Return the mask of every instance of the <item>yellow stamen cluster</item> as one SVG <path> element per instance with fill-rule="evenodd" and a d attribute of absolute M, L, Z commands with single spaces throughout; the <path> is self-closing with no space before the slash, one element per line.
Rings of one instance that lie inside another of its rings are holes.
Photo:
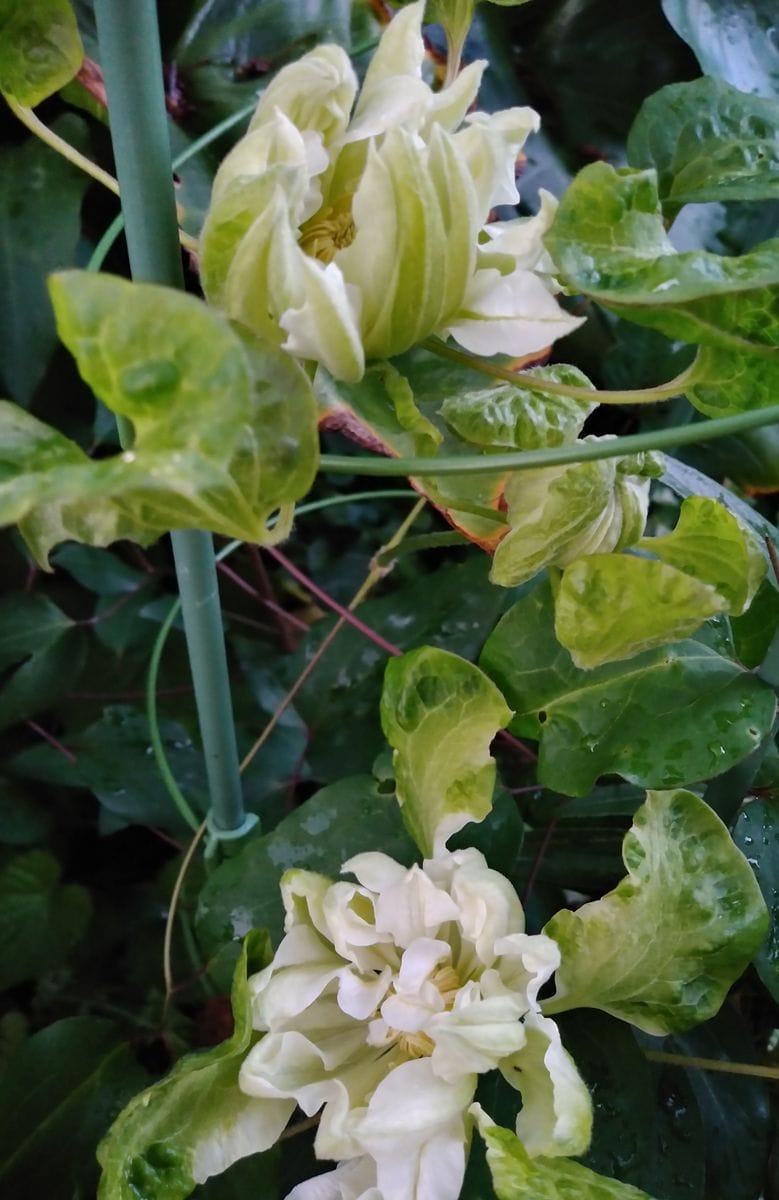
<path fill-rule="evenodd" d="M 351 210 L 352 196 L 343 196 L 334 205 L 325 205 L 301 227 L 299 245 L 306 254 L 327 264 L 333 261 L 338 250 L 347 246 L 354 240 L 356 230 Z"/>

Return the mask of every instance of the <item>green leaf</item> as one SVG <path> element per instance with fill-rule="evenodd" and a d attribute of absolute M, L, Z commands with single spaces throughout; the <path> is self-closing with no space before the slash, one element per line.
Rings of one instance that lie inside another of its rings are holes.
<path fill-rule="evenodd" d="M 495 550 L 490 578 L 493 582 L 506 586 L 517 585 L 532 578 L 545 567 L 565 565 L 585 555 L 606 555 L 635 543 L 644 531 L 649 495 L 649 480 L 662 472 L 660 456 L 650 453 L 519 472 L 509 476 L 505 489 L 510 528 Z"/>
<path fill-rule="evenodd" d="M 779 591 L 767 578 L 758 590 L 747 612 L 743 616 L 731 619 L 731 626 L 736 654 L 741 662 L 750 669 L 760 667 L 768 651 L 779 625 Z"/>
<path fill-rule="evenodd" d="M 98 1194 L 100 1200 L 184 1200 L 198 1183 L 222 1171 L 259 1145 L 265 1114 L 276 1102 L 259 1100 L 243 1095 L 238 1086 L 238 1071 L 253 1038 L 249 976 L 265 966 L 271 957 L 267 934 L 256 932 L 247 937 L 236 971 L 231 995 L 235 1026 L 231 1038 L 209 1051 L 184 1056 L 166 1078 L 134 1098 L 116 1120 L 97 1151 L 103 1171 Z"/>
<path fill-rule="evenodd" d="M 68 0 L 26 0 L 25 4 L 14 0 L 0 0 L 0 90 L 24 106 L 35 107 L 69 81 L 78 71 L 84 55 L 73 10 Z"/>
<path fill-rule="evenodd" d="M 754 92 L 764 96 L 779 97 L 779 67 L 776 49 L 776 8 L 774 0 L 710 0 L 662 0 L 663 11 L 678 35 L 691 46 L 704 73 L 722 78 L 745 93 Z"/>
<path fill-rule="evenodd" d="M 731 1073 L 726 1071 L 675 1068 L 675 1075 L 687 1076 L 703 1120 L 707 1200 L 752 1200 L 767 1193 L 766 1169 L 775 1128 L 766 1081 L 758 1077 Z M 662 1050 L 687 1057 L 720 1060 L 724 1063 L 758 1063 L 753 1030 L 739 1014 L 736 1004 L 724 1006 L 713 1020 L 684 1034 L 677 1034 L 661 1043 Z"/>
<path fill-rule="evenodd" d="M 779 530 L 756 509 L 752 507 L 725 486 L 681 460 L 665 455 L 662 482 L 683 498 L 694 496 L 704 496 L 716 500 L 730 511 L 743 523 L 749 526 L 756 534 L 762 553 L 764 540 L 768 538 L 775 542 L 779 542 Z M 770 559 L 766 550 L 764 556 L 766 563 L 770 565 Z"/>
<path fill-rule="evenodd" d="M 562 962 L 556 974 L 556 993 L 542 1008 L 548 1015 L 583 1006 L 598 1008 L 654 1034 L 682 1031 L 716 1014 L 732 983 L 741 975 L 765 937 L 768 913 L 747 861 L 734 846 L 726 827 L 707 805 L 690 791 L 648 792 L 646 804 L 639 809 L 622 847 L 627 876 L 611 893 L 574 911 L 560 910 L 543 930 L 559 944 Z M 659 923 L 667 933 L 657 937 Z"/>
<path fill-rule="evenodd" d="M 393 759 L 398 800 L 406 827 L 425 857 L 441 851 L 449 837 L 471 821 L 480 822 L 491 811 L 496 769 L 488 748 L 497 731 L 507 724 L 512 714 L 497 688 L 475 665 L 455 655 L 432 647 L 421 647 L 387 663 L 381 703 L 381 716 L 384 733 L 394 750 Z"/>
<path fill-rule="evenodd" d="M 60 884 L 61 871 L 57 860 L 46 851 L 33 850 L 13 858 L 0 872 L 0 991 L 29 978 L 37 978 L 61 964 L 75 945 L 82 939 L 89 921 L 92 909 L 89 893 L 79 884 Z"/>
<path fill-rule="evenodd" d="M 51 828 L 51 815 L 42 802 L 33 795 L 29 795 L 14 781 L 0 777 L 0 842 L 14 846 L 26 846 L 44 840 Z"/>
<path fill-rule="evenodd" d="M 252 927 L 268 928 L 274 944 L 282 934 L 284 914 L 279 888 L 280 875 L 289 868 L 302 868 L 332 877 L 337 876 L 342 863 L 355 854 L 381 847 L 384 852 L 408 865 L 415 859 L 415 850 L 402 825 L 394 797 L 379 788 L 370 776 L 355 776 L 322 789 L 278 824 L 270 834 L 252 838 L 238 853 L 223 862 L 209 876 L 200 894 L 196 919 L 198 940 L 209 958 L 232 945 Z"/>
<path fill-rule="evenodd" d="M 727 612 L 737 617 L 746 611 L 766 573 L 766 565 L 756 539 L 727 508 L 711 498 L 692 497 L 683 501 L 676 527 L 670 534 L 660 537 L 643 537 L 636 548 L 649 551 L 668 564 L 711 585 L 727 601 Z"/>
<path fill-rule="evenodd" d="M 492 1124 L 485 1115 L 476 1113 L 479 1131 L 486 1144 L 487 1161 L 498 1200 L 594 1200 L 651 1200 L 646 1193 L 632 1186 L 597 1174 L 573 1160 L 558 1158 L 531 1158 L 518 1138 L 511 1130 Z"/>
<path fill-rule="evenodd" d="M 755 956 L 755 965 L 763 982 L 775 1001 L 779 1002 L 779 807 L 774 799 L 756 798 L 745 803 L 738 815 L 733 828 L 734 840 L 753 870 L 769 912 L 771 923 L 767 938 Z"/>
<path fill-rule="evenodd" d="M 54 319 L 46 288 L 46 275 L 55 269 L 74 262 L 80 231 L 80 206 L 89 178 L 35 137 L 19 145 L 0 148 L 0 291 L 6 300 L 0 344 L 0 374 L 11 397 L 26 407 L 40 381 L 57 340 Z M 77 147 L 85 138 L 86 124 L 73 114 L 66 114 L 51 124 L 54 131 Z M 16 5 L 20 12 L 26 6 Z"/>
<path fill-rule="evenodd" d="M 545 242 L 567 284 L 620 315 L 673 337 L 703 347 L 688 376 L 680 377 L 680 386 L 703 411 L 740 411 L 770 402 L 770 384 L 779 371 L 779 324 L 776 301 L 779 278 L 779 240 L 768 241 L 743 256 L 725 257 L 702 251 L 677 253 L 665 232 L 654 171 L 616 170 L 605 163 L 593 163 L 580 172 L 564 196 Z"/>
<path fill-rule="evenodd" d="M 700 1114 L 685 1073 L 649 1062 L 632 1028 L 600 1011 L 584 1009 L 560 1015 L 558 1022 L 563 1040 L 593 1096 L 595 1118 L 592 1144 L 582 1163 L 592 1170 L 643 1189 L 666 1200 L 701 1200 L 704 1182 L 704 1138 Z"/>
<path fill-rule="evenodd" d="M 697 640 L 647 652 L 629 662 L 608 664 L 591 671 L 577 669 L 554 635 L 551 589 L 546 584 L 533 588 L 506 613 L 484 646 L 479 665 L 496 681 L 516 715 L 510 729 L 540 741 L 538 776 L 540 784 L 572 796 L 586 795 L 601 774 L 617 773 L 643 787 L 676 787 L 719 774 L 746 757 L 772 728 L 775 705 L 774 691 L 739 665 Z"/>
<path fill-rule="evenodd" d="M 125 705 L 106 706 L 97 721 L 82 730 L 68 735 L 67 744 L 74 757 L 72 762 L 50 746 L 37 746 L 20 753 L 11 760 L 8 768 L 14 775 L 72 788 L 85 788 L 92 792 L 105 811 L 114 818 L 114 829 L 127 823 L 158 826 L 180 834 L 186 827 L 172 803 L 151 752 L 148 723 L 145 713 Z M 177 782 L 196 810 L 206 811 L 207 803 L 202 753 L 196 748 L 186 731 L 178 722 L 165 718 L 160 721 L 160 732 L 165 752 Z"/>
<path fill-rule="evenodd" d="M 369 366 L 362 380 L 353 385 L 336 382 L 320 367 L 313 383 L 322 414 L 322 428 L 340 430 L 361 444 L 399 456 L 415 456 L 419 433 L 409 429 L 400 419 L 387 387 L 386 374 L 380 364 Z M 419 348 L 392 360 L 392 364 L 402 375 L 411 389 L 414 409 L 441 437 L 430 457 L 473 454 L 475 448 L 450 428 L 444 419 L 444 409 L 450 400 L 466 393 L 484 391 L 484 375 Z M 456 529 L 486 548 L 493 548 L 505 530 L 505 519 L 501 510 L 501 498 L 507 471 L 440 477 L 419 477 L 414 480 L 415 486 L 441 510 Z M 489 447 L 482 447 L 484 453 L 489 453 Z"/>
<path fill-rule="evenodd" d="M 634 657 L 644 651 L 682 639 L 695 632 L 706 619 L 727 610 L 726 600 L 715 588 L 665 563 L 627 555 L 598 554 L 579 559 L 565 569 L 555 596 L 555 634 L 569 652 L 576 666 L 587 669 Z"/>
<path fill-rule="evenodd" d="M 466 442 L 482 447 L 527 450 L 555 446 L 576 441 L 586 419 L 594 410 L 598 403 L 528 389 L 511 383 L 500 383 L 491 387 L 463 391 L 445 397 L 440 409 L 441 416 L 452 431 Z M 576 367 L 563 364 L 532 368 L 525 375 L 581 388 L 593 388 L 591 381 Z"/>
<path fill-rule="evenodd" d="M 60 697 L 77 680 L 85 655 L 85 644 L 80 632 L 69 618 L 40 593 L 18 595 L 9 594 L 0 601 L 0 669 L 15 665 L 13 673 L 7 671 L 0 693 L 0 728 L 15 724 L 41 710 Z"/>
<path fill-rule="evenodd" d="M 170 528 L 201 528 L 251 541 L 277 540 L 288 532 L 294 501 L 309 488 L 317 463 L 315 406 L 309 382 L 299 365 L 277 348 L 260 343 L 190 295 L 149 284 L 135 284 L 105 275 L 68 272 L 53 277 L 50 284 L 60 335 L 75 356 L 81 374 L 108 407 L 132 421 L 136 436 L 132 450 L 95 463 L 59 434 L 10 406 L 0 406 L 0 424 L 8 450 L 2 463 L 5 477 L 0 486 L 0 521 L 21 520 L 21 530 L 39 561 L 45 565 L 50 547 L 67 537 L 101 546 L 123 536 L 147 542 Z M 272 533 L 268 522 L 278 509 L 281 513 Z"/>
<path fill-rule="evenodd" d="M 45 1196 L 49 1200 L 72 1200 L 75 1195 L 94 1195 L 96 1171 L 94 1148 L 114 1114 L 145 1081 L 145 1073 L 137 1066 L 127 1045 L 121 1042 L 111 1023 L 89 1016 L 79 1016 L 57 1021 L 38 1032 L 21 1045 L 0 1074 L 0 1188 L 4 1196 L 22 1199 Z"/>
<path fill-rule="evenodd" d="M 763 200 L 779 196 L 779 102 L 741 92 L 722 80 L 706 77 L 686 83 L 673 84 L 661 89 L 645 101 L 630 131 L 627 150 L 631 166 L 657 169 L 659 192 L 665 212 L 672 218 L 684 204 L 734 200 Z"/>

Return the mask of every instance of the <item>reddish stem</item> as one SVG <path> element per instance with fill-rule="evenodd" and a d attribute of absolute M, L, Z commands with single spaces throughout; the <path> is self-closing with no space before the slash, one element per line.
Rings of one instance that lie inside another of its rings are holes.
<path fill-rule="evenodd" d="M 331 609 L 389 655 L 398 656 L 403 653 L 401 649 L 388 641 L 375 631 L 371 629 L 348 609 L 338 602 L 322 589 L 308 576 L 296 566 L 281 552 L 275 547 L 263 547 L 280 565 L 309 591 Z"/>
<path fill-rule="evenodd" d="M 259 602 L 276 616 L 280 629 L 285 628 L 284 621 L 303 632 L 308 633 L 310 627 L 294 615 L 286 612 L 278 603 L 262 594 L 246 581 L 224 562 L 220 562 L 217 569 L 233 582 L 239 588 Z M 288 637 L 288 629 L 285 630 Z"/>
<path fill-rule="evenodd" d="M 73 752 L 69 750 L 57 739 L 36 722 L 31 720 L 26 721 L 27 726 L 35 732 L 60 753 L 69 761 L 72 763 L 77 763 L 77 757 Z"/>
<path fill-rule="evenodd" d="M 558 822 L 555 817 L 547 825 L 533 860 L 522 900 L 523 905 L 527 905 L 531 896 L 542 864 Z"/>

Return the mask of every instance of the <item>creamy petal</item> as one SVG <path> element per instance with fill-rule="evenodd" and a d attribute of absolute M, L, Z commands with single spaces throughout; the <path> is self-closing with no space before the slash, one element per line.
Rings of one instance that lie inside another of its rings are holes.
<path fill-rule="evenodd" d="M 557 339 L 570 333 L 583 323 L 583 318 L 575 318 L 562 309 L 533 272 L 518 270 L 507 276 L 492 268 L 477 270 L 472 279 L 461 312 L 438 333 L 451 336 L 472 353 L 487 357 L 502 353 L 518 358 L 544 349 Z"/>
<path fill-rule="evenodd" d="M 321 45 L 296 61 L 282 68 L 263 92 L 250 124 L 250 132 L 273 118 L 274 112 L 281 111 L 299 130 L 312 130 L 321 134 L 326 144 L 330 144 L 345 131 L 357 90 L 357 79 L 348 56 L 342 48 L 336 45 Z"/>
<path fill-rule="evenodd" d="M 590 1143 L 593 1115 L 590 1095 L 571 1058 L 562 1045 L 558 1028 L 553 1020 L 531 1012 L 524 1021 L 527 1040 L 525 1047 L 501 1064 L 502 1075 L 522 1094 L 522 1107 L 516 1122 L 516 1131 L 530 1156 L 576 1156 L 585 1153 Z"/>
<path fill-rule="evenodd" d="M 521 1050 L 526 1040 L 525 1030 L 520 1020 L 526 1010 L 523 997 L 503 996 L 480 1000 L 461 1006 L 456 1003 L 451 1011 L 438 1014 L 431 1019 L 426 1030 L 436 1043 L 430 1061 L 436 1074 L 448 1082 L 453 1082 L 465 1074 L 481 1073 L 494 1069 L 506 1056 Z"/>

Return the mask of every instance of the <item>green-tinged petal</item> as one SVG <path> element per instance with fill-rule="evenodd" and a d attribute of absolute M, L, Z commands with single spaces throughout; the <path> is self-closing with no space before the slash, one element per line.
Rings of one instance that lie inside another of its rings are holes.
<path fill-rule="evenodd" d="M 730 986 L 753 958 L 765 935 L 769 917 L 751 868 L 732 842 L 729 831 L 707 804 L 689 791 L 649 792 L 623 844 L 623 856 L 628 875 L 611 893 L 574 911 L 561 910 L 544 929 L 561 947 L 562 963 L 556 974 L 556 995 L 542 1006 L 547 1014 L 582 1006 L 599 1008 L 654 1035 L 682 1031 L 716 1014 Z"/>
<path fill-rule="evenodd" d="M 525 1017 L 526 1045 L 499 1065 L 506 1080 L 522 1094 L 522 1107 L 517 1119 L 516 1131 L 529 1155 L 553 1157 L 585 1154 L 589 1145 L 592 1131 L 593 1111 L 589 1093 L 571 1057 L 563 1047 L 557 1025 L 549 1019 L 532 1012 Z"/>
<path fill-rule="evenodd" d="M 35 107 L 71 80 L 78 70 L 84 54 L 73 9 L 68 0 L 0 0 L 0 91 L 27 107 Z"/>
<path fill-rule="evenodd" d="M 360 322 L 366 357 L 387 358 L 404 352 L 428 333 L 460 305 L 475 261 L 477 220 L 470 180 L 459 161 L 448 136 L 436 126 L 427 146 L 420 146 L 415 138 L 403 129 L 392 129 L 385 137 L 380 151 L 372 147 L 352 208 L 356 231 L 353 243 L 338 253 L 335 259 L 346 280 L 361 296 Z"/>
<path fill-rule="evenodd" d="M 405 824 L 426 857 L 443 850 L 446 840 L 470 820 L 481 821 L 491 809 L 496 767 L 488 747 L 495 734 L 512 716 L 500 692 L 477 667 L 455 655 L 426 646 L 388 662 L 381 705 L 382 728 L 394 750 L 397 794 Z"/>
<path fill-rule="evenodd" d="M 422 70 L 425 54 L 425 49 L 421 33 L 426 0 L 417 0 L 395 16 L 385 29 L 366 73 L 355 110 L 354 116 L 357 121 L 376 101 L 377 96 L 384 96 L 386 84 L 400 91 L 412 89 L 416 83 L 421 83 Z"/>
<path fill-rule="evenodd" d="M 340 46 L 328 44 L 321 46 L 281 69 L 264 91 L 249 127 L 251 132 L 273 118 L 276 111 L 282 112 L 299 130 L 310 130 L 321 134 L 326 146 L 339 139 L 346 129 L 357 90 L 357 80 L 348 56 Z"/>
<path fill-rule="evenodd" d="M 547 565 L 563 566 L 585 555 L 607 555 L 638 540 L 643 531 L 648 504 L 650 478 L 660 473 L 661 467 L 658 457 L 650 454 L 527 471 L 510 476 L 505 489 L 510 528 L 496 549 L 490 576 L 493 582 L 506 586 L 513 586 L 531 578 Z"/>
<path fill-rule="evenodd" d="M 566 647 L 577 667 L 588 669 L 634 656 L 646 650 L 680 640 L 695 632 L 706 619 L 727 610 L 726 600 L 714 587 L 665 563 L 627 555 L 598 554 L 578 559 L 566 567 L 555 597 L 555 633 L 561 644 Z"/>
<path fill-rule="evenodd" d="M 523 357 L 544 349 L 560 338 L 572 332 L 583 323 L 583 318 L 574 317 L 563 310 L 535 273 L 519 269 L 506 276 L 493 267 L 477 269 L 471 279 L 460 310 L 435 331 L 442 337 L 451 336 L 471 353 L 484 357 L 490 357 L 500 353 L 516 357 Z"/>
<path fill-rule="evenodd" d="M 480 249 L 485 265 L 499 266 L 494 256 L 502 256 L 505 260 L 505 270 L 530 269 L 545 276 L 551 276 L 554 272 L 554 264 L 543 243 L 543 239 L 553 222 L 558 206 L 558 200 L 542 187 L 539 191 L 540 208 L 536 215 L 488 223 L 482 231 L 491 241 Z"/>
<path fill-rule="evenodd" d="M 589 401 L 523 389 L 520 375 L 516 384 L 506 383 L 491 387 L 457 393 L 444 399 L 440 411 L 448 426 L 464 440 L 479 446 L 528 450 L 554 446 L 575 441 L 589 415 L 597 406 L 597 400 Z M 560 364 L 530 369 L 526 374 L 535 380 L 548 379 L 553 382 L 594 390 L 593 385 L 578 368 Z"/>
<path fill-rule="evenodd" d="M 275 111 L 271 117 L 240 140 L 221 163 L 213 182 L 208 222 L 201 238 L 201 253 L 205 252 L 208 245 L 206 232 L 213 224 L 220 205 L 235 188 L 242 188 L 265 175 L 273 168 L 287 168 L 283 173 L 277 169 L 275 175 L 284 179 L 285 192 L 292 216 L 298 224 L 313 214 L 321 204 L 321 189 L 315 178 L 327 169 L 329 159 L 318 135 L 308 132 L 302 133 L 281 111 Z M 256 203 L 252 204 L 251 193 L 243 193 L 243 204 L 251 211 L 261 211 Z"/>
<path fill-rule="evenodd" d="M 600 1175 L 577 1163 L 563 1159 L 531 1158 L 519 1138 L 509 1130 L 495 1125 L 478 1104 L 473 1104 L 470 1111 L 486 1144 L 487 1159 L 497 1200 L 652 1200 L 647 1194 L 632 1186 Z"/>
<path fill-rule="evenodd" d="M 460 125 L 476 99 L 483 75 L 488 66 L 487 60 L 475 60 L 463 68 L 452 83 L 431 96 L 431 104 L 425 125 L 420 132 L 424 137 L 428 137 L 433 123 L 439 124 L 448 132 L 454 132 Z"/>
<path fill-rule="evenodd" d="M 114 1123 L 97 1152 L 103 1171 L 99 1193 L 101 1200 L 138 1200 L 139 1196 L 165 1196 L 167 1200 L 184 1200 L 199 1182 L 222 1172 L 238 1159 L 273 1145 L 295 1106 L 287 1101 L 258 1100 L 245 1096 L 238 1088 L 238 1070 L 252 1038 L 248 973 L 270 957 L 267 936 L 254 933 L 247 938 L 235 975 L 232 996 L 235 1030 L 230 1039 L 206 1053 L 189 1054 L 178 1062 L 168 1077 L 135 1097 Z"/>
<path fill-rule="evenodd" d="M 452 1010 L 434 1016 L 427 1026 L 428 1033 L 434 1038 L 435 1044 L 431 1059 L 432 1066 L 437 1076 L 449 1082 L 455 1081 L 465 1073 L 482 1073 L 498 1067 L 505 1058 L 513 1053 L 521 1053 L 526 1041 L 527 1028 L 519 1019 L 525 1015 L 524 997 L 504 994 L 463 1004 Z"/>
<path fill-rule="evenodd" d="M 766 564 L 759 546 L 750 530 L 722 504 L 713 499 L 702 497 L 689 497 L 683 501 L 677 524 L 672 533 L 661 537 L 643 538 L 638 544 L 639 548 L 650 552 L 677 569 L 709 584 L 727 601 L 728 612 L 735 616 L 742 614 L 748 607 L 766 572 Z"/>

